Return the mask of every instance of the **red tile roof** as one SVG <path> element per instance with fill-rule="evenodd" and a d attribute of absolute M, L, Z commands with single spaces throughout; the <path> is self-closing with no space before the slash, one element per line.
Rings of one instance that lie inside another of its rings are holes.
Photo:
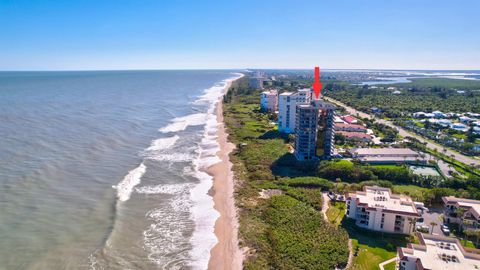
<path fill-rule="evenodd" d="M 358 121 L 355 117 L 348 115 L 347 116 L 343 116 L 342 119 L 347 122 L 350 123 L 357 121 Z"/>

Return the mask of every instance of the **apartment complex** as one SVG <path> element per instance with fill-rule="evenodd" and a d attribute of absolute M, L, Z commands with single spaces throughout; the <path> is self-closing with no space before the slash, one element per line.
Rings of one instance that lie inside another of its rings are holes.
<path fill-rule="evenodd" d="M 296 112 L 296 126 L 295 131 L 296 135 L 295 140 L 295 155 L 298 160 L 309 160 L 317 158 L 330 158 L 334 150 L 334 131 L 333 127 L 334 119 L 334 112 L 335 106 L 322 100 L 314 100 L 309 104 L 303 104 L 297 105 Z"/>
<path fill-rule="evenodd" d="M 274 112 L 277 110 L 278 106 L 278 91 L 276 90 L 271 90 L 269 91 L 265 91 L 261 93 L 261 100 L 260 105 L 262 110 L 265 111 L 269 111 Z"/>
<path fill-rule="evenodd" d="M 415 226 L 416 219 L 421 217 L 416 208 L 411 198 L 404 195 L 392 194 L 390 188 L 385 188 L 373 186 L 365 186 L 362 191 L 347 194 L 347 217 L 354 219 L 357 226 L 367 229 L 383 232 L 405 234 L 410 234 Z"/>
<path fill-rule="evenodd" d="M 296 121 L 295 154 L 297 160 L 310 160 L 316 158 L 316 146 L 317 132 L 318 110 L 313 106 L 309 104 L 301 104 L 296 106 Z"/>
<path fill-rule="evenodd" d="M 263 89 L 264 85 L 264 82 L 267 80 L 262 72 L 256 72 L 254 75 L 249 78 L 249 86 L 250 88 L 259 89 Z"/>
<path fill-rule="evenodd" d="M 313 98 L 313 94 L 312 90 L 308 88 L 303 88 L 305 89 L 299 89 L 297 93 L 297 102 L 300 103 L 310 103 L 310 102 Z"/>
<path fill-rule="evenodd" d="M 444 219 L 446 223 L 454 223 L 459 224 L 464 229 L 480 229 L 480 201 L 476 200 L 467 199 L 454 197 L 455 196 L 447 196 L 442 198 L 444 205 Z"/>
<path fill-rule="evenodd" d="M 397 251 L 398 267 L 399 270 L 438 270 L 442 269 L 447 270 L 476 270 L 480 269 L 480 250 L 476 249 L 468 248 L 462 246 L 458 239 L 443 236 L 417 233 L 420 244 L 408 244 L 406 248 L 399 247 Z"/>
<path fill-rule="evenodd" d="M 285 92 L 279 95 L 278 104 L 278 130 L 281 132 L 290 133 L 294 133 L 296 124 L 295 125 L 296 117 L 296 108 L 297 104 L 306 104 L 310 103 L 311 99 L 311 89 L 302 89 L 295 93 L 289 92 Z"/>

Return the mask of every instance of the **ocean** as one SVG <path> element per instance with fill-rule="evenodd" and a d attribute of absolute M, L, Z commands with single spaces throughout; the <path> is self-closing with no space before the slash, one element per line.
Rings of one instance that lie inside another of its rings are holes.
<path fill-rule="evenodd" d="M 217 241 L 213 231 L 214 223 L 219 214 L 213 208 L 213 201 L 208 192 L 212 185 L 212 179 L 204 170 L 220 160 L 214 154 L 220 149 L 216 141 L 217 122 L 214 109 L 224 90 L 227 81 L 242 76 L 232 71 L 81 71 L 75 72 L 0 72 L 0 269 L 206 269 L 212 248 Z"/>

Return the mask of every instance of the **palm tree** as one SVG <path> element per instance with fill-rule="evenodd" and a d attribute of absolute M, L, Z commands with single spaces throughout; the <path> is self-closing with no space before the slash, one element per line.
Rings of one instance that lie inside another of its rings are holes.
<path fill-rule="evenodd" d="M 465 241 L 465 245 L 467 242 L 469 237 L 475 235 L 475 232 L 471 229 L 466 229 L 465 231 L 464 229 Z"/>
<path fill-rule="evenodd" d="M 479 229 L 475 229 L 474 231 L 476 238 L 476 243 L 475 247 L 477 247 L 479 243 L 480 237 L 480 231 Z"/>
<path fill-rule="evenodd" d="M 416 222 L 417 221 L 413 218 L 408 218 L 409 228 L 409 233 L 413 232 L 412 231 L 412 226 L 414 226 Z"/>
<path fill-rule="evenodd" d="M 433 222 L 430 222 L 431 228 L 432 226 L 431 233 L 432 235 L 433 233 L 434 227 L 438 225 L 435 221 L 431 221 Z"/>
<path fill-rule="evenodd" d="M 455 214 L 457 214 L 457 218 L 463 218 L 464 215 L 466 211 L 466 209 L 459 207 L 455 209 Z"/>

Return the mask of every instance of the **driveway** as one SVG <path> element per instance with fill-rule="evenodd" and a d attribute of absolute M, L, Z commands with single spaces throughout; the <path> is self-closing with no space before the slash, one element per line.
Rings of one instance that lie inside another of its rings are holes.
<path fill-rule="evenodd" d="M 441 209 L 429 209 L 428 211 L 424 210 L 422 216 L 424 219 L 424 224 L 429 227 L 429 234 L 430 232 L 431 234 L 432 230 L 430 223 L 434 221 L 437 225 L 433 227 L 433 233 L 436 234 L 440 235 L 444 235 L 440 228 L 440 225 L 443 224 L 443 220 L 441 219 L 442 211 Z"/>

